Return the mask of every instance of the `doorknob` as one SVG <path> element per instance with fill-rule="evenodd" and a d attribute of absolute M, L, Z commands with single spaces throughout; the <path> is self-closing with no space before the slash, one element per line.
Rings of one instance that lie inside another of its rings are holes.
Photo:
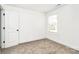
<path fill-rule="evenodd" d="M 19 31 L 19 29 L 16 30 Z"/>

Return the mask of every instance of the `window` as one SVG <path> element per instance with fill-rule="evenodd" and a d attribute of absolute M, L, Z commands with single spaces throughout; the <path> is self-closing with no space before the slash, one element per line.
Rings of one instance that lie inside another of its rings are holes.
<path fill-rule="evenodd" d="M 51 32 L 57 32 L 57 15 L 51 15 L 53 16 L 49 16 L 48 19 L 48 31 Z"/>

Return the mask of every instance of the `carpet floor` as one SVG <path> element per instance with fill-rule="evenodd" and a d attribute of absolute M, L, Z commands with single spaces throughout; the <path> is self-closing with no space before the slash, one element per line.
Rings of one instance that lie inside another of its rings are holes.
<path fill-rule="evenodd" d="M 2 54 L 78 54 L 79 52 L 79 51 L 73 49 L 63 45 L 55 42 L 51 40 L 47 39 L 41 39 L 43 40 L 38 40 L 25 43 L 17 45 L 18 46 L 9 47 L 11 48 L 6 48 L 1 50 Z"/>

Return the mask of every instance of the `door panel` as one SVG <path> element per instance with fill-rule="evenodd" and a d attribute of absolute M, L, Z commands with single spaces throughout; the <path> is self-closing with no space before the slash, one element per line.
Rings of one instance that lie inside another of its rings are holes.
<path fill-rule="evenodd" d="M 18 28 L 18 13 L 13 10 L 5 10 L 5 48 L 19 44 L 18 43 L 18 35 L 19 35 L 17 30 Z"/>

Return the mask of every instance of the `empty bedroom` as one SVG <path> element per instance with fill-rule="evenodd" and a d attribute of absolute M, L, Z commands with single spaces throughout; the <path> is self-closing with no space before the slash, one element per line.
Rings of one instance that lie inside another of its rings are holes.
<path fill-rule="evenodd" d="M 79 54 L 79 27 L 78 29 L 79 21 L 79 4 L 0 4 L 0 54 Z"/>

